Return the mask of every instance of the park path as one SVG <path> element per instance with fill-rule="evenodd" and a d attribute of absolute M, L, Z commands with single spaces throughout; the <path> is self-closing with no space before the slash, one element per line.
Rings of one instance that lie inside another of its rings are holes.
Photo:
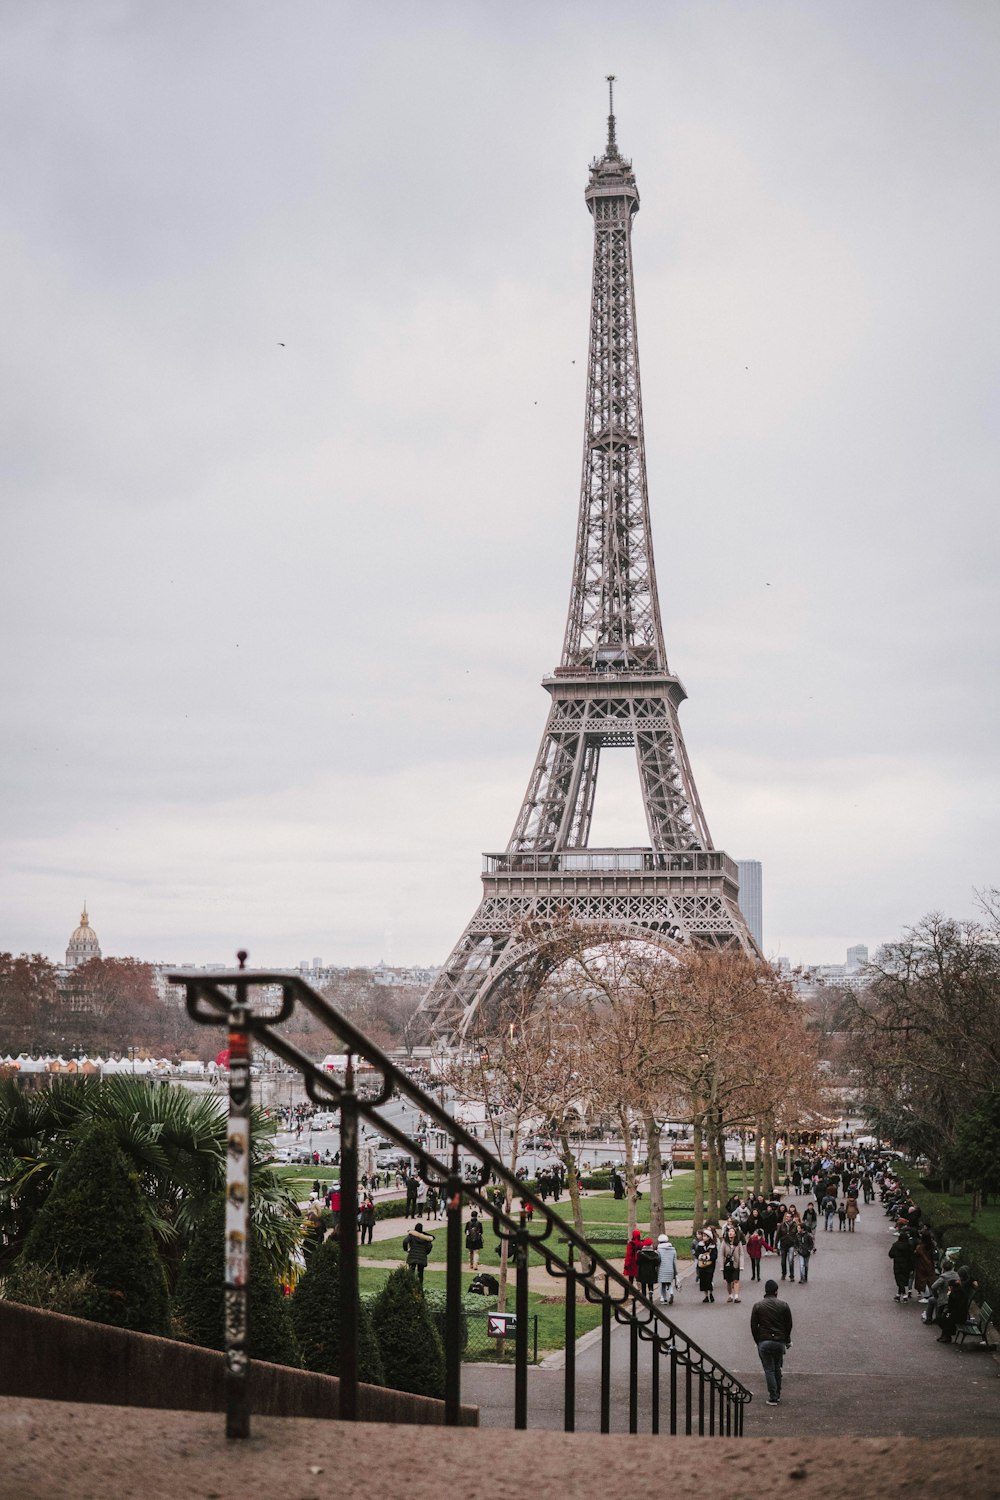
<path fill-rule="evenodd" d="M 893 1237 L 881 1206 L 877 1202 L 862 1211 L 855 1234 L 819 1230 L 807 1284 L 781 1282 L 778 1258 L 769 1255 L 762 1261 L 762 1279 L 773 1276 L 794 1314 L 793 1347 L 786 1357 L 782 1403 L 767 1407 L 765 1382 L 749 1330 L 750 1312 L 763 1287 L 744 1282 L 741 1304 L 727 1304 L 721 1277 L 717 1278 L 715 1304 L 704 1305 L 689 1272 L 671 1310 L 675 1323 L 754 1391 L 754 1399 L 746 1411 L 745 1433 L 752 1436 L 824 1436 L 997 1437 L 1000 1431 L 1000 1368 L 991 1352 L 936 1343 L 936 1330 L 922 1324 L 916 1299 L 897 1305 L 888 1252 Z M 471 1365 L 463 1367 L 463 1400 L 478 1404 L 483 1427 L 512 1426 L 513 1371 L 497 1366 Z M 529 1426 L 545 1429 L 562 1429 L 563 1369 L 542 1367 L 529 1369 Z M 598 1428 L 600 1344 L 592 1333 L 577 1344 L 577 1425 L 582 1431 Z M 612 1339 L 612 1426 L 627 1432 L 628 1331 L 616 1326 Z M 640 1431 L 649 1430 L 648 1401 L 649 1368 L 640 1355 Z"/>

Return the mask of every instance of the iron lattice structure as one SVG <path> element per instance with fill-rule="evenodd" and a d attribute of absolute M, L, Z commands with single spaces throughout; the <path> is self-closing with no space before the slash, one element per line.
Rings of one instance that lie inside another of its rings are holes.
<path fill-rule="evenodd" d="M 593 219 L 594 247 L 582 485 L 570 600 L 561 662 L 543 684 L 551 699 L 548 721 L 506 852 L 484 855 L 483 900 L 419 1007 L 416 1029 L 445 1038 L 466 1033 L 477 1011 L 500 981 L 514 974 L 534 948 L 526 932 L 563 921 L 592 922 L 670 943 L 757 951 L 739 907 L 736 862 L 714 848 L 688 760 L 677 712 L 686 692 L 667 664 L 654 568 L 644 446 L 631 237 L 639 196 L 632 167 L 617 150 L 613 98 L 605 154 L 592 163 L 585 198 Z M 591 849 L 589 839 L 602 748 L 634 746 L 650 845 L 632 849 Z"/>

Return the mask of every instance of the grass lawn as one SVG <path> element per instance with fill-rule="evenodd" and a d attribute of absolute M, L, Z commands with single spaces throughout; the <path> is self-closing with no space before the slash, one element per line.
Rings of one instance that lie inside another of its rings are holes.
<path fill-rule="evenodd" d="M 302 1165 L 289 1165 L 275 1165 L 273 1169 L 276 1176 L 288 1189 L 299 1202 L 307 1200 L 313 1189 L 314 1181 L 319 1180 L 324 1190 L 332 1183 L 339 1183 L 340 1174 L 339 1167 L 313 1167 Z"/>
<path fill-rule="evenodd" d="M 918 1205 L 922 1204 L 928 1211 L 933 1222 L 953 1221 L 957 1224 L 971 1220 L 972 1206 L 971 1197 L 966 1194 L 955 1195 L 930 1191 L 925 1187 L 918 1173 L 912 1168 L 903 1167 L 899 1170 L 901 1179 L 912 1194 Z M 978 1211 L 972 1225 L 979 1235 L 1000 1244 L 1000 1204 L 989 1204 Z M 948 1236 L 950 1243 L 961 1243 L 961 1231 L 957 1230 Z"/>
<path fill-rule="evenodd" d="M 562 1296 L 558 1294 L 558 1283 L 553 1283 L 557 1294 L 551 1298 L 533 1291 L 529 1292 L 529 1317 L 538 1316 L 538 1347 L 540 1355 L 564 1347 L 564 1304 Z M 388 1268 L 364 1267 L 359 1267 L 359 1285 L 362 1296 L 369 1297 L 378 1293 L 390 1273 Z M 578 1338 L 600 1323 L 600 1307 L 587 1303 L 578 1303 L 576 1313 L 576 1329 Z M 501 1356 L 494 1341 L 488 1341 L 485 1349 L 476 1349 L 471 1339 L 466 1358 L 498 1360 Z M 428 1270 L 425 1274 L 425 1287 L 444 1295 L 446 1290 L 446 1273 Z M 514 1311 L 514 1289 L 512 1280 L 508 1287 L 507 1310 Z M 483 1299 L 485 1310 L 494 1308 L 496 1299 Z M 509 1357 L 513 1359 L 513 1339 L 501 1350 L 509 1350 Z M 473 1310 L 474 1299 L 469 1298 L 469 1311 Z M 470 1271 L 466 1279 L 473 1279 Z"/>

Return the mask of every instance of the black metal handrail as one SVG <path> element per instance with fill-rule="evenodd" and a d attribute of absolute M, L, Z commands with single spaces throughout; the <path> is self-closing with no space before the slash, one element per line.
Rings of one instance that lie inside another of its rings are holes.
<path fill-rule="evenodd" d="M 241 970 L 171 973 L 168 980 L 185 987 L 187 1012 L 199 1024 L 229 1026 L 230 1075 L 225 1264 L 227 1437 L 248 1437 L 250 1408 L 246 1302 L 249 1279 L 249 1041 L 257 1040 L 301 1073 L 310 1100 L 338 1105 L 341 1113 L 340 1224 L 355 1227 L 358 1213 L 358 1125 L 362 1117 L 418 1162 L 421 1179 L 446 1183 L 445 1423 L 459 1423 L 461 1381 L 462 1199 L 478 1204 L 508 1248 L 515 1272 L 515 1343 L 514 1426 L 527 1427 L 529 1251 L 542 1254 L 548 1274 L 565 1282 L 564 1428 L 575 1430 L 577 1292 L 601 1308 L 600 1431 L 611 1431 L 611 1333 L 614 1322 L 630 1328 L 629 1385 L 629 1432 L 638 1431 L 639 1344 L 649 1344 L 651 1359 L 651 1432 L 660 1431 L 661 1359 L 668 1361 L 668 1432 L 742 1436 L 744 1408 L 752 1393 L 597 1252 L 575 1228 L 557 1215 L 354 1025 L 294 973 Z M 355 1232 L 344 1232 L 339 1239 L 341 1267 L 341 1360 L 339 1416 L 350 1421 L 357 1416 L 358 1240 Z M 297 1002 L 331 1030 L 349 1056 L 343 1085 L 275 1030 L 289 1020 Z M 450 1141 L 450 1158 L 443 1162 L 379 1112 L 395 1093 L 406 1096 Z M 510 1215 L 485 1195 L 492 1178 L 506 1185 L 521 1203 L 529 1204 L 543 1227 L 529 1227 L 525 1210 Z M 364 1058 L 382 1077 L 376 1096 L 361 1099 L 354 1088 L 353 1058 Z M 282 992 L 279 1010 L 253 1011 L 248 999 L 255 988 Z M 479 1183 L 462 1179 L 459 1150 L 479 1162 Z"/>

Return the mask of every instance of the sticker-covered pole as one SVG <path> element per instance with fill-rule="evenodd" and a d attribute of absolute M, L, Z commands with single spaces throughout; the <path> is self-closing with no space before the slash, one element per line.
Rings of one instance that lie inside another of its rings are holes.
<path fill-rule="evenodd" d="M 248 1330 L 250 1167 L 250 1039 L 247 1026 L 246 983 L 236 982 L 236 997 L 229 1014 L 229 1105 L 226 1166 L 225 1243 L 225 1381 L 227 1438 L 249 1438 L 250 1404 Z M 246 953 L 238 954 L 241 970 L 245 965 Z"/>

